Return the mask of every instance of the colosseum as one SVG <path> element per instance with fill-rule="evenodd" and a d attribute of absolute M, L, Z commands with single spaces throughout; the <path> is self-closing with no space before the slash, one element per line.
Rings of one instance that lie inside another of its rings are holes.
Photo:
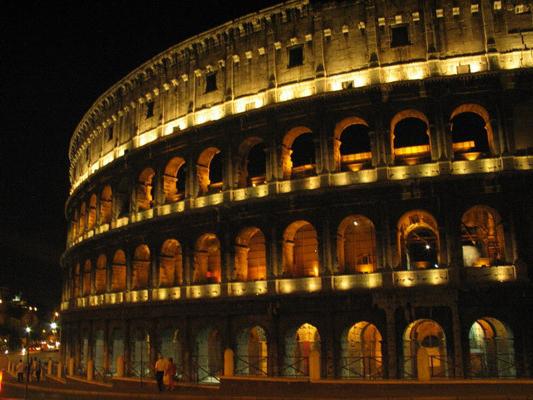
<path fill-rule="evenodd" d="M 236 375 L 302 377 L 316 364 L 322 379 L 508 378 L 533 376 L 533 315 L 533 291 L 528 277 L 533 271 L 533 248 L 528 240 L 533 231 L 533 30 L 531 2 L 516 0 L 395 1 L 391 0 L 322 1 L 290 0 L 211 29 L 166 50 L 137 68 L 101 95 L 83 117 L 71 138 L 69 150 L 71 191 L 64 210 L 68 223 L 67 247 L 62 257 L 62 358 L 73 374 L 93 373 L 97 376 L 134 377 L 149 375 L 158 354 L 175 358 L 182 381 L 218 383 L 227 360 Z"/>

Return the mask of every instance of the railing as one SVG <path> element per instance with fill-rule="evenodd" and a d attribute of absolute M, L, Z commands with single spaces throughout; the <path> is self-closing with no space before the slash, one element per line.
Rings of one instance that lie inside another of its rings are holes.
<path fill-rule="evenodd" d="M 235 365 L 236 367 L 234 371 L 236 375 L 268 375 L 268 357 L 255 356 L 237 355 L 235 358 Z"/>
<path fill-rule="evenodd" d="M 199 357 L 197 356 L 192 358 L 192 372 L 191 377 L 193 382 L 202 383 L 209 383 L 216 384 L 220 383 L 220 378 L 223 374 L 223 369 L 221 365 L 217 365 L 213 366 L 210 362 L 209 357 L 205 356 Z"/>
<path fill-rule="evenodd" d="M 451 378 L 455 377 L 455 364 L 451 360 L 451 359 L 445 356 L 429 356 L 430 378 Z"/>
<path fill-rule="evenodd" d="M 112 377 L 112 375 L 111 371 L 107 370 L 103 367 L 95 367 L 94 370 L 94 379 L 101 382 L 105 383 L 111 381 Z"/>
<path fill-rule="evenodd" d="M 403 357 L 401 367 L 401 377 L 405 379 L 416 379 L 417 377 L 417 373 L 416 358 L 409 356 L 405 356 L 407 357 Z"/>
<path fill-rule="evenodd" d="M 472 378 L 516 378 L 518 368 L 514 354 L 497 354 L 492 356 L 485 354 L 470 354 L 468 375 Z"/>
<path fill-rule="evenodd" d="M 351 379 L 366 379 L 371 380 L 383 378 L 383 362 L 382 357 L 368 356 L 358 356 L 354 357 L 343 357 L 340 359 L 341 363 L 340 368 L 340 374 L 342 378 Z"/>
<path fill-rule="evenodd" d="M 309 374 L 309 357 L 285 357 L 285 361 L 283 367 L 283 376 L 293 377 L 308 376 Z"/>

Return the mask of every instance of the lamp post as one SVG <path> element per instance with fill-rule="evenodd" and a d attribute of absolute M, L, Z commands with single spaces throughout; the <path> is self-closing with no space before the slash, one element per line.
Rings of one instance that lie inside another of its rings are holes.
<path fill-rule="evenodd" d="M 26 368 L 26 376 L 25 389 L 25 393 L 24 398 L 27 399 L 28 397 L 28 383 L 30 375 L 30 360 L 29 355 L 30 339 L 31 327 L 27 326 L 25 329 L 26 335 L 27 333 L 26 348 L 26 361 L 27 359 Z"/>

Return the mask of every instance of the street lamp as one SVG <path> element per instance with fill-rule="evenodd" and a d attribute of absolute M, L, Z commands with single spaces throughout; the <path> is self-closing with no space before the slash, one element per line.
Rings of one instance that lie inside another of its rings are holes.
<path fill-rule="evenodd" d="M 30 360 L 29 355 L 30 339 L 31 327 L 27 326 L 26 325 L 25 331 L 27 335 L 26 348 L 26 374 L 25 393 L 25 397 L 23 398 L 27 399 L 28 389 L 28 383 L 30 376 Z"/>
<path fill-rule="evenodd" d="M 52 330 L 56 330 L 57 328 L 57 323 L 55 322 L 51 322 L 50 326 Z"/>

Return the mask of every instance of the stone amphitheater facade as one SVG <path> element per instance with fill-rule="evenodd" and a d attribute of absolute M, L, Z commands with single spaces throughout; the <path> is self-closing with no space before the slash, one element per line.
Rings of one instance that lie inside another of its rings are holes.
<path fill-rule="evenodd" d="M 99 97 L 75 129 L 69 148 L 71 191 L 64 210 L 69 224 L 67 246 L 62 258 L 62 355 L 72 374 L 85 374 L 88 366 L 99 376 L 148 375 L 158 354 L 176 359 L 181 380 L 216 383 L 223 373 L 223 353 L 233 357 L 235 375 L 308 376 L 310 353 L 318 354 L 321 377 L 351 379 L 501 377 L 531 376 L 533 320 L 522 312 L 533 304 L 528 274 L 532 271 L 533 249 L 528 240 L 532 233 L 533 107 L 533 40 L 532 3 L 518 0 L 396 1 L 389 0 L 319 1 L 294 0 L 248 15 L 177 44 L 140 66 Z"/>

